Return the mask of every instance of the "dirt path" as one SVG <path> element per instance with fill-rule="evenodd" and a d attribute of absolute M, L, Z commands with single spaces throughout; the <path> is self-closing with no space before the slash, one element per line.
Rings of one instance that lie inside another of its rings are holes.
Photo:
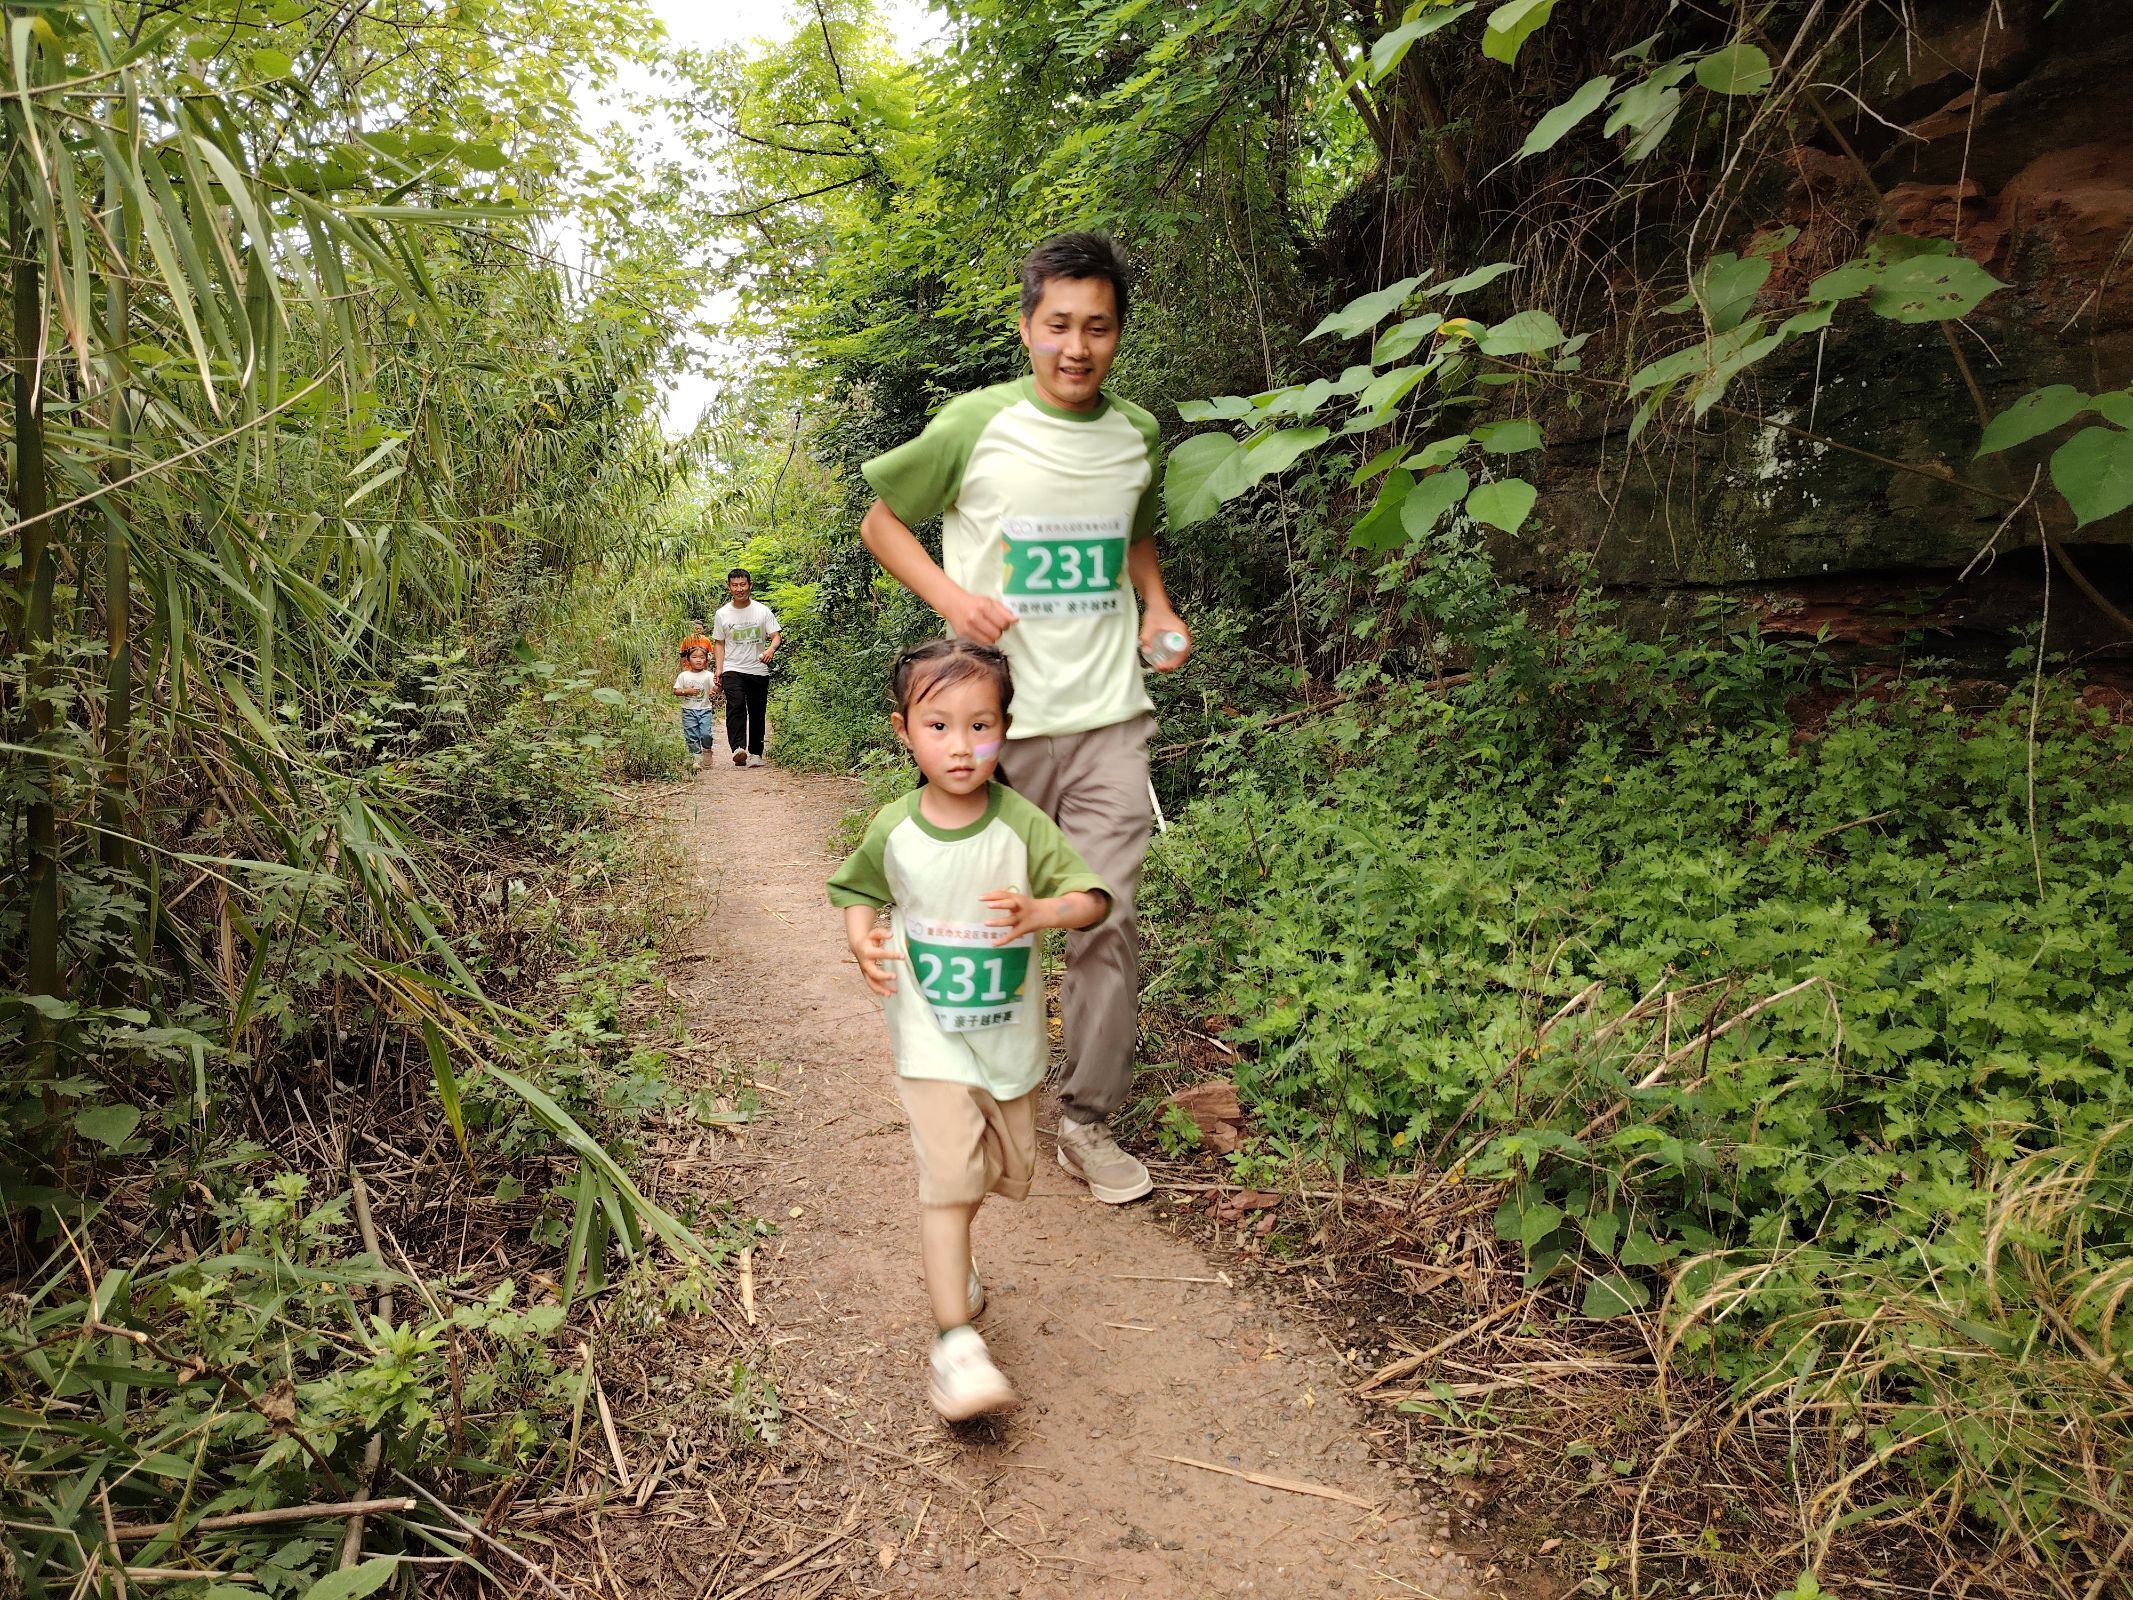
<path fill-rule="evenodd" d="M 1422 1596 L 1461 1600 L 1474 1593 L 1437 1509 L 1421 1505 L 1363 1446 L 1331 1355 L 1318 1340 L 1139 1213 L 1100 1205 L 1056 1168 L 1046 1109 L 1038 1179 L 1028 1203 L 989 1205 L 978 1223 L 978 1250 L 992 1302 L 980 1326 L 1026 1402 L 1012 1417 L 949 1434 L 925 1405 L 921 1360 L 930 1329 L 917 1261 L 913 1167 L 882 1024 L 850 961 L 824 895 L 830 830 L 857 794 L 847 782 L 719 764 L 669 800 L 706 913 L 699 948 L 678 968 L 695 1035 L 723 1045 L 729 1066 L 762 1060 L 769 1116 L 701 1154 L 690 1170 L 780 1231 L 753 1254 L 754 1326 L 785 1411 L 783 1442 L 738 1508 L 726 1494 L 724 1530 L 669 1523 L 653 1567 L 669 1581 L 686 1575 L 703 1595 L 1135 1596 Z M 1167 1455 L 1312 1487 L 1312 1495 L 1161 1459 Z M 665 1590 L 648 1569 L 632 1593 Z"/>

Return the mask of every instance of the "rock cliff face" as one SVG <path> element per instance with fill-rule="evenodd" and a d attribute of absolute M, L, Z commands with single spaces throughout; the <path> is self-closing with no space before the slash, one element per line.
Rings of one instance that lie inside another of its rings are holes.
<path fill-rule="evenodd" d="M 1953 486 L 1953 474 L 2019 495 L 2063 434 L 1982 462 L 1973 460 L 1980 424 L 1969 384 L 1938 328 L 1896 325 L 1848 306 L 1819 344 L 1805 340 L 1728 398 L 1743 410 L 1859 447 L 1861 455 L 1803 439 L 1781 427 L 1722 417 L 1675 449 L 1627 457 L 1623 416 L 1561 415 L 1550 428 L 1550 486 L 1563 548 L 1594 552 L 1606 582 L 1651 590 L 1743 585 L 1774 592 L 1763 604 L 1776 621 L 1803 616 L 1861 637 L 1890 631 L 1892 601 L 1915 623 L 1992 633 L 2036 615 L 2036 523 L 2026 515 L 1994 538 L 2008 507 Z M 2044 383 L 2066 382 L 2093 393 L 2133 383 L 2133 5 L 2110 0 L 1926 0 L 1909 8 L 1915 27 L 1874 42 L 1852 83 L 1866 83 L 1865 108 L 1837 93 L 1823 96 L 1834 130 L 1807 114 L 1753 202 L 1757 234 L 1798 230 L 1780 250 L 1764 298 L 1776 304 L 1879 232 L 1949 239 L 2006 283 L 1955 334 L 1989 411 Z M 2069 556 L 2107 599 L 2133 611 L 2133 512 L 2081 530 Z M 2054 642 L 2106 643 L 2124 630 L 2070 582 L 2055 597 Z M 2049 492 L 2054 538 L 2074 538 L 2063 506 Z M 1995 550 L 1959 585 L 1955 577 L 1990 542 Z"/>

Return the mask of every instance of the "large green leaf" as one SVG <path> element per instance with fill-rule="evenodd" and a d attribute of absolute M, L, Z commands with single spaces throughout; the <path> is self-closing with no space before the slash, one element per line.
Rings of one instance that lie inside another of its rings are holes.
<path fill-rule="evenodd" d="M 374 1593 L 393 1577 L 399 1564 L 390 1557 L 378 1557 L 365 1561 L 357 1566 L 331 1572 L 317 1580 L 304 1591 L 303 1600 L 359 1600 Z"/>
<path fill-rule="evenodd" d="M 1234 437 L 1220 433 L 1199 435 L 1186 440 L 1170 451 L 1166 462 L 1163 496 L 1170 527 L 1179 528 L 1194 525 L 1211 517 L 1222 501 L 1214 481 L 1217 474 L 1242 454 L 1242 447 Z"/>
<path fill-rule="evenodd" d="M 1754 44 L 1738 42 L 1703 57 L 1695 63 L 1695 75 L 1699 84 L 1718 93 L 1733 96 L 1761 94 L 1769 88 L 1773 74 L 1768 56 Z"/>
<path fill-rule="evenodd" d="M 1624 161 L 1634 164 L 1648 157 L 1666 137 L 1678 115 L 1682 98 L 1678 85 L 1693 69 L 1690 63 L 1676 61 L 1660 67 L 1638 83 L 1621 91 L 1602 128 L 1603 134 L 1610 137 L 1626 128 L 1635 134 L 1624 150 Z"/>
<path fill-rule="evenodd" d="M 1477 521 L 1493 526 L 1507 533 L 1516 533 L 1528 517 L 1537 498 L 1537 491 L 1531 484 L 1519 479 L 1504 479 L 1480 485 L 1468 495 L 1466 505 L 1468 515 Z"/>
<path fill-rule="evenodd" d="M 1381 334 L 1372 349 L 1371 362 L 1380 366 L 1401 360 L 1415 349 L 1442 324 L 1443 318 L 1439 313 L 1432 312 L 1404 320 Z"/>
<path fill-rule="evenodd" d="M 1713 256 L 1693 278 L 1695 301 L 1700 304 L 1713 332 L 1724 333 L 1738 326 L 1753 307 L 1754 301 L 1771 274 L 1773 264 L 1766 258 L 1753 256 L 1743 259 L 1729 252 Z"/>
<path fill-rule="evenodd" d="M 1484 355 L 1500 357 L 1541 354 L 1563 343 L 1564 335 L 1557 321 L 1548 312 L 1532 309 L 1521 311 L 1502 321 L 1491 325 L 1478 341 L 1478 347 Z"/>
<path fill-rule="evenodd" d="M 1589 79 L 1567 100 L 1549 111 L 1531 130 L 1517 153 L 1521 159 L 1550 150 L 1579 123 L 1599 108 L 1618 80 L 1611 74 Z"/>
<path fill-rule="evenodd" d="M 1340 309 L 1326 316 L 1305 338 L 1312 339 L 1331 334 L 1341 337 L 1352 337 L 1368 331 L 1407 300 L 1423 282 L 1423 275 L 1416 275 L 1356 298 Z"/>
<path fill-rule="evenodd" d="M 1519 1243 L 1529 1255 L 1564 1221 L 1564 1212 L 1555 1204 L 1535 1197 L 1530 1189 L 1513 1193 L 1498 1209 L 1494 1218 L 1494 1229 L 1498 1238 Z"/>
<path fill-rule="evenodd" d="M 1670 118 L 1679 101 L 1677 86 L 1693 69 L 1693 64 L 1684 60 L 1665 63 L 1638 82 L 1622 89 L 1603 126 L 1603 133 L 1611 136 L 1625 128 L 1642 130 L 1662 118 Z"/>
<path fill-rule="evenodd" d="M 75 1130 L 84 1137 L 109 1149 L 116 1149 L 130 1137 L 141 1120 L 140 1109 L 128 1104 L 106 1104 L 81 1108 L 74 1114 L 73 1123 Z"/>
<path fill-rule="evenodd" d="M 1557 0 L 1507 0 L 1492 11 L 1488 19 L 1483 42 L 1483 55 L 1508 65 L 1513 64 L 1525 40 L 1548 21 Z"/>
<path fill-rule="evenodd" d="M 1405 445 L 1395 444 L 1382 450 L 1356 469 L 1349 480 L 1350 487 L 1357 487 L 1382 475 L 1400 463 L 1405 449 Z"/>
<path fill-rule="evenodd" d="M 1985 297 L 2006 286 L 1973 260 L 1957 255 L 1922 255 L 1890 264 L 1868 291 L 1868 304 L 1880 315 L 1902 323 L 1923 323 L 1967 316 Z"/>
<path fill-rule="evenodd" d="M 2090 408 L 2092 397 L 2066 384 L 2052 384 L 2024 395 L 1987 424 L 1975 455 L 1982 456 L 2010 448 L 2057 428 Z"/>
<path fill-rule="evenodd" d="M 1783 331 L 1764 334 L 1765 319 L 1758 317 L 1712 339 L 1706 347 L 1706 363 L 1691 392 L 1692 415 L 1699 420 L 1722 399 L 1734 378 L 1781 346 L 1787 338 Z"/>
<path fill-rule="evenodd" d="M 1425 471 L 1445 465 L 1454 460 L 1471 440 L 1470 435 L 1461 433 L 1433 440 L 1410 455 L 1402 464 L 1417 471 Z"/>
<path fill-rule="evenodd" d="M 1387 473 L 1370 510 L 1357 523 L 1350 533 L 1350 545 L 1357 549 L 1380 552 L 1396 547 L 1404 537 L 1400 514 L 1402 505 L 1415 484 L 1414 475 L 1403 468 L 1397 468 Z"/>
<path fill-rule="evenodd" d="M 1894 233 L 1877 238 L 1862 257 L 1829 270 L 1807 287 L 1807 296 L 1814 301 L 1848 301 L 1863 295 L 1871 307 L 1894 322 L 1939 322 L 1969 314 L 1985 296 L 2006 286 L 1968 256 L 1954 256 L 1944 239 L 1917 239 Z"/>
<path fill-rule="evenodd" d="M 1581 1309 L 1586 1319 L 1605 1320 L 1641 1308 L 1650 1302 L 1650 1289 L 1619 1272 L 1610 1272 L 1597 1276 L 1588 1282 Z"/>
<path fill-rule="evenodd" d="M 1433 286 L 1427 292 L 1431 295 L 1455 295 L 1483 287 L 1518 269 L 1518 264 L 1511 262 L 1497 262 L 1474 270 L 1442 284 Z"/>
<path fill-rule="evenodd" d="M 1192 399 L 1179 402 L 1177 408 L 1180 418 L 1188 424 L 1222 420 L 1242 420 L 1253 415 L 1255 408 L 1251 400 L 1243 396 L 1227 395 L 1204 399 Z"/>
<path fill-rule="evenodd" d="M 1532 420 L 1520 418 L 1479 424 L 1473 430 L 1473 439 L 1487 452 L 1506 455 L 1539 448 L 1543 442 L 1540 430 Z"/>
<path fill-rule="evenodd" d="M 1464 498 L 1470 486 L 1469 476 L 1463 469 L 1452 467 L 1420 478 L 1404 500 L 1400 509 L 1400 525 L 1410 541 L 1426 538 L 1446 514 Z"/>
<path fill-rule="evenodd" d="M 2080 430 L 2054 453 L 2049 464 L 2052 481 L 2074 510 L 2078 526 L 2084 526 L 2133 506 L 2133 432 L 2097 425 Z"/>
<path fill-rule="evenodd" d="M 1469 1 L 1446 8 L 1441 5 L 1426 7 L 1419 16 L 1382 35 L 1373 42 L 1369 57 L 1368 78 L 1372 84 L 1380 82 L 1397 68 L 1413 45 L 1455 22 L 1473 10 L 1478 0 Z"/>
<path fill-rule="evenodd" d="M 1395 404 L 1425 378 L 1430 370 L 1426 364 L 1393 367 L 1380 375 L 1356 398 L 1358 412 L 1375 413 Z"/>
<path fill-rule="evenodd" d="M 1254 440 L 1246 449 L 1238 466 L 1216 480 L 1212 487 L 1226 501 L 1266 477 L 1285 471 L 1303 455 L 1330 437 L 1330 430 L 1322 425 L 1303 428 L 1277 431 Z"/>

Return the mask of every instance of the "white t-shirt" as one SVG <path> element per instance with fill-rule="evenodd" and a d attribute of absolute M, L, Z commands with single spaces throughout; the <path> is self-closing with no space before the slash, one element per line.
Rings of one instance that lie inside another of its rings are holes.
<path fill-rule="evenodd" d="M 759 600 L 752 600 L 746 608 L 737 608 L 729 602 L 718 609 L 713 622 L 712 638 L 725 646 L 724 671 L 766 676 L 767 668 L 762 659 L 762 652 L 772 636 L 781 630 L 773 611 Z"/>
<path fill-rule="evenodd" d="M 678 691 L 688 691 L 680 702 L 683 709 L 709 709 L 717 682 L 716 676 L 709 669 L 699 672 L 685 669 L 677 675 L 673 687 Z"/>

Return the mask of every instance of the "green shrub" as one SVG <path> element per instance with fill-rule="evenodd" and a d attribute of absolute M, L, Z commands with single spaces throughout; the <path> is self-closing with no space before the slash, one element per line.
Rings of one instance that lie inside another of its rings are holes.
<path fill-rule="evenodd" d="M 618 763 L 621 776 L 630 781 L 651 781 L 678 778 L 692 767 L 676 714 L 670 711 L 665 718 L 656 718 L 647 711 L 634 708 L 628 713 L 619 716 Z"/>

